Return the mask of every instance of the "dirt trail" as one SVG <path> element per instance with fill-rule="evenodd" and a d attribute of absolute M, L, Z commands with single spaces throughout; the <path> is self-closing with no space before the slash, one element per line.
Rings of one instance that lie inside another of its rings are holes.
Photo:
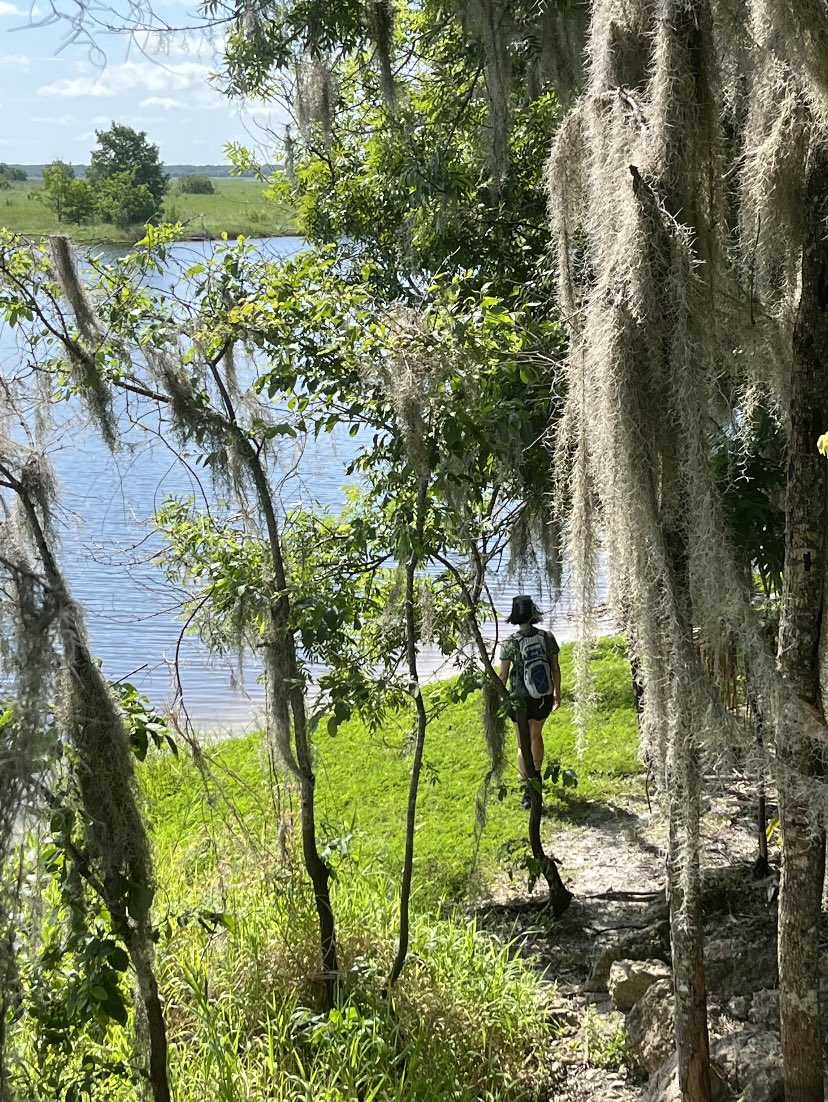
<path fill-rule="evenodd" d="M 590 982 L 591 971 L 603 948 L 622 938 L 638 937 L 637 931 L 660 929 L 666 939 L 666 908 L 664 892 L 666 825 L 661 816 L 649 810 L 643 795 L 634 795 L 613 806 L 595 805 L 594 815 L 585 825 L 547 825 L 545 843 L 558 860 L 565 881 L 575 897 L 567 913 L 556 923 L 538 907 L 545 895 L 539 885 L 531 895 L 517 895 L 516 886 L 505 880 L 498 885 L 490 903 L 479 910 L 485 924 L 504 935 L 516 935 L 523 953 L 544 973 L 550 1017 L 557 1023 L 558 1038 L 547 1055 L 549 1074 L 548 1098 L 566 1102 L 608 1100 L 635 1102 L 643 1097 L 646 1080 L 630 1065 L 623 1015 L 612 1007 L 604 982 Z M 752 795 L 742 777 L 705 802 L 702 860 L 705 869 L 724 869 L 753 862 L 757 852 Z"/>

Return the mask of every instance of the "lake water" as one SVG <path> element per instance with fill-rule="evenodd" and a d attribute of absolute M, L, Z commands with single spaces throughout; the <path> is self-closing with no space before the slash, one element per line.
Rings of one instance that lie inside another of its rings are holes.
<path fill-rule="evenodd" d="M 151 532 L 150 517 L 168 495 L 193 494 L 198 501 L 215 496 L 205 470 L 183 463 L 165 439 L 162 424 L 127 430 L 123 449 L 113 456 L 77 412 L 67 407 L 50 437 L 50 451 L 59 481 L 63 563 L 74 595 L 86 610 L 93 647 L 110 678 L 132 680 L 161 708 L 177 696 L 173 668 L 177 658 L 187 716 L 196 727 L 217 730 L 252 726 L 260 716 L 263 699 L 256 666 L 251 660 L 240 679 L 226 663 L 211 658 L 198 639 L 181 634 L 177 595 L 152 560 L 160 545 Z M 282 501 L 287 508 L 299 501 L 337 508 L 343 500 L 344 470 L 359 446 L 344 430 L 301 443 L 286 443 L 278 458 L 285 471 L 297 468 L 282 486 Z M 500 612 L 507 615 L 513 592 L 532 591 L 550 608 L 551 596 L 543 578 L 509 579 L 504 569 L 493 580 L 493 593 Z M 564 575 L 563 591 L 545 623 L 561 640 L 573 637 L 574 609 Z M 214 248 L 209 242 L 177 244 L 171 251 L 171 272 L 190 264 Z M 300 238 L 275 238 L 257 243 L 263 252 L 276 258 L 292 255 L 303 247 Z M 429 678 L 451 673 L 452 661 L 426 648 L 421 655 L 424 672 Z M 0 353 L 6 361 L 22 354 L 9 331 L 0 331 Z M 117 250 L 99 249 L 97 253 L 115 255 Z M 603 578 L 598 597 L 606 597 Z"/>

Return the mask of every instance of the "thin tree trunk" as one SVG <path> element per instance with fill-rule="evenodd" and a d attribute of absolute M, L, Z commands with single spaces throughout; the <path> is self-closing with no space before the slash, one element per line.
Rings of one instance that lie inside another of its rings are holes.
<path fill-rule="evenodd" d="M 820 141 L 811 148 L 806 179 L 801 298 L 794 332 L 786 511 L 786 542 L 778 653 L 779 666 L 791 689 L 809 704 L 820 705 L 819 662 L 820 636 L 825 629 L 823 620 L 826 576 L 826 504 L 828 500 L 828 464 L 816 449 L 817 438 L 828 427 L 828 241 L 825 234 L 828 215 L 828 144 Z M 781 1033 L 786 1102 L 822 1102 L 824 1097 L 819 996 L 819 927 L 824 869 L 824 836 L 815 829 L 815 816 L 806 781 L 818 769 L 812 746 L 801 730 L 783 720 L 778 734 L 779 778 L 779 815 L 783 841 L 778 940 Z"/>
<path fill-rule="evenodd" d="M 238 423 L 234 405 L 218 369 L 222 355 L 208 364 L 253 483 L 266 527 L 277 593 L 269 608 L 268 645 L 277 674 L 287 687 L 287 692 L 272 694 L 271 706 L 280 707 L 279 702 L 287 697 L 293 722 L 293 731 L 300 785 L 302 846 L 304 863 L 313 889 L 319 925 L 326 1005 L 330 1007 L 334 1002 L 338 972 L 338 961 L 335 922 L 330 893 L 330 869 L 319 853 L 316 841 L 315 812 L 315 781 L 304 694 L 299 672 L 295 641 L 290 625 L 290 607 L 280 531 L 267 476 L 259 455 Z M 289 723 L 286 707 L 282 707 L 279 722 L 287 730 Z"/>
<path fill-rule="evenodd" d="M 171 1097 L 168 1073 L 168 1046 L 165 1021 L 157 983 L 151 959 L 146 947 L 149 942 L 149 932 L 145 930 L 139 938 L 133 934 L 128 941 L 130 956 L 137 979 L 139 996 L 144 1010 L 149 1046 L 149 1076 L 154 1102 L 170 1102 Z"/>
<path fill-rule="evenodd" d="M 419 559 L 419 546 L 424 526 L 427 483 L 425 479 L 421 479 L 417 499 L 412 548 L 406 567 L 406 598 L 405 603 L 407 660 L 409 676 L 416 709 L 417 721 L 415 749 L 409 788 L 406 828 L 405 852 L 400 897 L 400 927 L 398 948 L 388 980 L 389 987 L 393 987 L 400 975 L 407 956 L 410 934 L 410 897 L 412 884 L 417 801 L 428 718 L 419 682 L 416 642 L 415 591 L 416 571 Z"/>
<path fill-rule="evenodd" d="M 547 854 L 543 846 L 540 829 L 543 808 L 542 791 L 542 777 L 534 762 L 529 724 L 525 709 L 518 707 L 516 711 L 519 745 L 527 777 L 527 788 L 530 800 L 528 831 L 529 844 L 532 856 L 547 883 L 550 901 L 555 916 L 559 917 L 568 907 L 573 897 L 562 881 L 557 864 L 551 856 Z M 506 690 L 493 670 L 492 672 L 506 694 Z"/>
<path fill-rule="evenodd" d="M 685 745 L 677 773 L 670 778 L 678 786 L 667 795 L 670 808 L 670 854 L 668 862 L 669 905 L 673 977 L 676 1004 L 675 1027 L 679 1086 L 682 1102 L 709 1102 L 711 1095 L 706 990 L 704 967 L 699 848 L 699 802 L 701 779 L 697 755 L 692 745 Z M 682 845 L 682 830 L 696 843 L 691 847 Z"/>

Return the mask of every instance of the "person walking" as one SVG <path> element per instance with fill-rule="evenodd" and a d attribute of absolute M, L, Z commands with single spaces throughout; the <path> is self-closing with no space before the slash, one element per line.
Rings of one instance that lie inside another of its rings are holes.
<path fill-rule="evenodd" d="M 518 630 L 504 640 L 500 650 L 500 678 L 507 687 L 518 708 L 525 709 L 528 722 L 534 766 L 540 772 L 544 757 L 543 726 L 549 715 L 561 705 L 561 674 L 559 660 L 559 646 L 553 634 L 535 626 L 543 617 L 530 594 L 513 597 L 511 613 L 505 622 L 517 626 Z M 509 714 L 514 722 L 518 741 L 517 761 L 519 774 L 524 782 L 522 803 L 525 809 L 530 805 L 527 770 L 520 747 L 516 709 L 510 709 Z"/>

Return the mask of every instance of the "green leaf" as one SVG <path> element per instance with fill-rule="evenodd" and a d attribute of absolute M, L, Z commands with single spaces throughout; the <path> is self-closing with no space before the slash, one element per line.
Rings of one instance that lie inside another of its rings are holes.
<path fill-rule="evenodd" d="M 107 958 L 110 965 L 116 972 L 125 972 L 129 966 L 129 958 L 127 953 L 121 946 L 114 946 L 107 952 Z"/>
<path fill-rule="evenodd" d="M 145 917 L 150 909 L 154 895 L 153 891 L 149 886 L 139 884 L 130 886 L 127 896 L 127 906 L 128 912 L 133 919 L 139 921 Z"/>
<path fill-rule="evenodd" d="M 227 912 L 224 912 L 219 915 L 219 922 L 231 933 L 236 934 L 238 930 L 238 925 L 235 916 Z"/>

